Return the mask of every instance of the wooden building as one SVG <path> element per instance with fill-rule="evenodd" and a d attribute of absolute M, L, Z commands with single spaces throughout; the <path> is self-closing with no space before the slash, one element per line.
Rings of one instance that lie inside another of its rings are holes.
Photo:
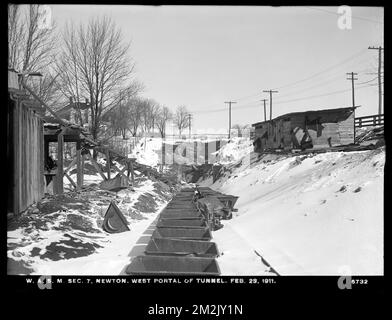
<path fill-rule="evenodd" d="M 43 122 L 41 117 L 44 113 L 42 106 L 28 95 L 25 90 L 22 90 L 19 84 L 18 75 L 14 70 L 8 70 L 8 91 L 7 114 L 7 157 L 8 167 L 7 172 L 8 182 L 7 213 L 18 214 L 24 210 L 33 203 L 41 199 L 44 193 L 44 151 Z"/>
<path fill-rule="evenodd" d="M 61 123 L 65 120 L 59 121 L 52 117 L 44 117 L 45 122 L 44 127 L 44 148 L 45 170 L 44 172 L 46 180 L 46 185 L 49 186 L 51 181 L 53 181 L 52 188 L 53 194 L 64 193 L 63 179 L 64 175 L 78 191 L 83 185 L 83 177 L 84 157 L 82 153 L 82 141 L 84 145 L 84 139 L 82 133 L 84 129 L 76 125 L 70 124 L 64 125 Z M 68 169 L 64 169 L 64 143 L 75 143 L 76 147 L 76 157 L 72 162 Z M 56 163 L 56 168 L 50 168 L 50 162 L 49 147 L 50 143 L 55 143 L 57 152 Z M 77 182 L 75 183 L 68 174 L 68 170 L 76 163 L 77 167 Z"/>
<path fill-rule="evenodd" d="M 64 177 L 69 181 L 75 190 L 79 190 L 83 188 L 84 184 L 84 169 L 86 160 L 90 162 L 97 172 L 102 178 L 101 188 L 111 190 L 125 188 L 130 185 L 134 186 L 134 175 L 133 164 L 136 159 L 132 158 L 124 157 L 108 147 L 92 140 L 89 132 L 84 128 L 67 120 L 47 116 L 49 117 L 44 117 L 45 122 L 44 127 L 44 136 L 45 176 L 47 189 L 48 193 L 59 194 L 64 193 Z M 65 168 L 64 149 L 66 143 L 75 145 L 75 154 L 72 161 Z M 91 153 L 92 149 L 105 158 L 106 166 L 102 167 L 93 157 Z M 119 160 L 126 165 L 122 169 L 118 168 L 111 160 Z M 50 156 L 50 144 L 55 147 L 55 160 Z M 70 173 L 76 165 L 76 181 L 73 180 Z M 118 173 L 116 177 L 112 178 L 111 173 L 113 169 Z"/>
<path fill-rule="evenodd" d="M 56 113 L 60 118 L 65 119 L 73 123 L 78 124 L 89 124 L 91 120 L 90 113 L 90 104 L 88 100 L 84 102 L 74 101 L 71 97 L 70 100 L 69 104 L 64 107 L 56 112 Z"/>
<path fill-rule="evenodd" d="M 259 122 L 252 125 L 255 129 L 254 140 L 254 151 L 257 152 L 280 149 L 286 150 L 297 149 L 311 149 L 326 148 L 334 146 L 345 145 L 354 143 L 355 137 L 355 107 L 346 107 L 348 108 L 327 109 L 314 111 L 298 112 L 283 115 L 269 121 Z"/>

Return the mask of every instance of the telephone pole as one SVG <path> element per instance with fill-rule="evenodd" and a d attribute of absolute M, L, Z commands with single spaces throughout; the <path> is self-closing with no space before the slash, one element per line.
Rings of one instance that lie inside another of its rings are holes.
<path fill-rule="evenodd" d="M 379 98 L 379 105 L 378 112 L 380 116 L 382 113 L 382 96 L 381 77 L 381 61 L 382 57 L 381 52 L 384 48 L 383 49 L 380 45 L 379 47 L 368 47 L 368 49 L 371 49 L 378 50 L 378 80 Z"/>
<path fill-rule="evenodd" d="M 237 102 L 233 101 L 227 101 L 229 102 L 224 102 L 225 104 L 229 104 L 229 131 L 228 138 L 230 139 L 231 122 L 231 104 L 235 104 Z"/>
<path fill-rule="evenodd" d="M 259 101 L 265 102 L 264 103 L 264 121 L 267 121 L 266 114 L 266 101 L 268 101 L 268 99 L 263 99 Z"/>
<path fill-rule="evenodd" d="M 278 91 L 270 90 L 264 90 L 262 91 L 268 93 L 269 91 L 270 97 L 270 120 L 272 120 L 272 94 L 274 93 L 278 93 Z"/>
<path fill-rule="evenodd" d="M 192 114 L 190 113 L 188 114 L 189 128 L 189 139 L 191 139 L 191 127 L 192 121 L 191 123 L 192 118 Z"/>
<path fill-rule="evenodd" d="M 346 80 L 351 80 L 352 84 L 352 106 L 355 107 L 355 103 L 354 86 L 354 81 L 359 79 L 354 77 L 358 74 L 357 73 L 351 72 L 352 73 L 347 73 L 348 76 L 352 76 Z"/>

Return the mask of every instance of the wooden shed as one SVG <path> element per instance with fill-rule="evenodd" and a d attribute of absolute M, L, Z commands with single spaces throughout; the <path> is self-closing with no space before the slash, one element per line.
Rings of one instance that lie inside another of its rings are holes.
<path fill-rule="evenodd" d="M 13 70 L 9 70 L 8 75 L 7 127 L 7 160 L 8 164 L 7 177 L 8 184 L 7 213 L 18 214 L 24 210 L 33 203 L 41 199 L 44 193 L 44 151 L 43 124 L 41 117 L 44 112 L 40 104 L 31 98 L 25 91 L 20 89 L 18 78 L 18 74 Z"/>
<path fill-rule="evenodd" d="M 311 148 L 315 149 L 324 148 L 341 145 L 345 145 L 354 143 L 355 137 L 355 130 L 354 126 L 355 120 L 355 107 L 346 107 L 348 108 L 327 109 L 314 111 L 298 112 L 283 115 L 269 121 L 259 122 L 252 125 L 255 129 L 254 140 L 254 147 L 255 152 L 262 152 L 266 150 L 271 150 L 282 149 L 286 150 L 295 149 L 307 149 Z"/>

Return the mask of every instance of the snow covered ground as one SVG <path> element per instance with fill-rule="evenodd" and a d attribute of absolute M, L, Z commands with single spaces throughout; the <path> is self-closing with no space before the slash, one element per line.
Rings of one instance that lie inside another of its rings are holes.
<path fill-rule="evenodd" d="M 213 233 L 214 239 L 224 254 L 218 260 L 223 274 L 237 275 L 250 274 L 259 274 L 264 272 L 260 265 L 260 258 L 255 254 L 254 249 L 281 275 L 336 275 L 348 272 L 354 275 L 383 275 L 383 183 L 385 155 L 385 148 L 380 148 L 375 150 L 356 152 L 336 152 L 298 156 L 280 156 L 268 155 L 251 165 L 239 162 L 239 157 L 233 157 L 231 168 L 227 173 L 212 185 L 212 178 L 199 183 L 225 193 L 240 196 L 236 206 L 239 210 L 232 220 L 224 221 L 224 228 Z"/>
<path fill-rule="evenodd" d="M 129 188 L 115 193 L 99 189 L 96 185 L 78 193 L 69 193 L 59 196 L 51 196 L 43 199 L 37 206 L 33 206 L 30 211 L 9 225 L 7 237 L 8 257 L 8 274 L 15 274 L 84 275 L 119 275 L 130 261 L 132 251 L 148 228 L 171 197 L 170 188 L 162 183 L 145 179 L 139 181 L 133 191 Z M 107 209 L 111 200 L 114 200 L 126 218 L 129 224 L 130 231 L 117 234 L 110 234 L 102 230 L 101 226 Z"/>
<path fill-rule="evenodd" d="M 336 152 L 302 155 L 265 155 L 258 157 L 252 151 L 253 147 L 249 139 L 234 138 L 216 153 L 218 161 L 223 167 L 220 178 L 213 184 L 212 177 L 198 182 L 203 186 L 209 186 L 224 193 L 239 196 L 233 219 L 223 221 L 224 228 L 213 232 L 213 241 L 217 243 L 221 255 L 218 260 L 222 275 L 275 275 L 274 270 L 281 275 L 334 275 L 348 273 L 355 275 L 383 275 L 383 192 L 385 153 L 384 147 L 373 150 L 352 152 Z M 124 273 L 124 269 L 132 257 L 142 253 L 151 233 L 156 217 L 172 196 L 170 188 L 161 182 L 148 180 L 137 172 L 137 186 L 114 193 L 100 189 L 97 185 L 102 179 L 91 172 L 85 175 L 85 183 L 92 186 L 78 193 L 72 192 L 57 196 L 49 196 L 8 226 L 8 272 L 14 274 L 90 275 L 118 275 Z M 107 234 L 101 227 L 104 215 L 111 200 L 115 201 L 129 223 L 130 231 L 118 234 Z M 161 142 L 159 138 L 150 139 L 142 145 L 144 138 L 133 152 L 139 162 L 153 166 L 157 164 Z M 70 187 L 69 181 L 64 179 L 66 186 Z M 75 172 L 70 175 L 75 180 Z"/>
<path fill-rule="evenodd" d="M 129 153 L 129 157 L 134 157 L 138 163 L 139 163 L 153 167 L 157 166 L 159 161 L 159 157 L 160 151 L 162 147 L 162 138 L 145 138 L 147 139 L 142 138 L 136 145 L 134 149 L 130 155 Z M 168 143 L 170 142 L 165 142 Z"/>
<path fill-rule="evenodd" d="M 244 138 L 234 137 L 228 143 L 226 142 L 221 148 L 221 149 L 216 152 L 217 159 L 217 163 L 224 164 L 228 164 L 237 161 L 246 155 L 249 155 L 253 150 L 253 146 L 252 141 L 248 138 Z"/>

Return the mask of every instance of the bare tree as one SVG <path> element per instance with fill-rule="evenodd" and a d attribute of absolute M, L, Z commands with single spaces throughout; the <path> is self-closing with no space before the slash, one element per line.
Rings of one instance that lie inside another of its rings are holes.
<path fill-rule="evenodd" d="M 156 126 L 156 123 L 159 111 L 159 105 L 156 101 L 152 100 L 150 100 L 149 113 L 149 126 L 152 130 L 153 132 Z"/>
<path fill-rule="evenodd" d="M 103 120 L 107 120 L 109 123 L 109 125 L 113 132 L 113 136 L 116 136 L 120 134 L 125 140 L 127 131 L 128 131 L 131 114 L 130 104 L 122 103 L 120 103 L 120 107 L 114 108 L 108 112 L 103 116 Z"/>
<path fill-rule="evenodd" d="M 186 107 L 184 106 L 179 106 L 176 110 L 174 118 L 174 122 L 179 131 L 179 136 L 181 136 L 182 130 L 183 130 L 189 127 L 189 112 L 188 112 Z"/>
<path fill-rule="evenodd" d="M 155 128 L 156 124 L 156 120 L 158 108 L 159 105 L 153 100 L 151 99 L 142 99 L 140 102 L 142 106 L 142 116 L 143 128 L 145 133 L 150 133 Z"/>
<path fill-rule="evenodd" d="M 29 5 L 24 16 L 22 16 L 21 7 L 18 5 L 9 4 L 8 9 L 8 63 L 9 67 L 21 72 L 42 71 L 52 63 L 51 55 L 56 43 L 54 33 L 55 25 L 52 21 L 50 25 L 43 22 L 46 17 L 46 13 L 42 9 L 43 7 L 39 5 Z"/>
<path fill-rule="evenodd" d="M 51 67 L 53 63 L 53 54 L 56 43 L 55 30 L 55 23 L 52 21 L 44 21 L 48 18 L 45 6 L 37 5 L 22 6 L 11 4 L 8 7 L 8 66 L 21 73 L 36 72 L 40 72 L 44 75 L 38 82 L 29 77 L 25 77 L 25 83 L 29 85 L 36 94 L 47 104 L 52 105 L 57 98 L 56 78 Z"/>
<path fill-rule="evenodd" d="M 129 104 L 130 110 L 129 128 L 128 129 L 133 137 L 136 137 L 138 130 L 142 125 L 143 102 L 141 98 L 134 98 L 126 102 Z"/>
<path fill-rule="evenodd" d="M 156 123 L 156 125 L 160 133 L 162 138 L 165 138 L 166 132 L 166 126 L 168 121 L 172 118 L 172 114 L 168 107 L 164 106 L 159 106 L 158 109 Z"/>
<path fill-rule="evenodd" d="M 20 5 L 9 4 L 8 7 L 8 67 L 11 68 L 18 69 L 19 66 L 22 65 L 21 61 L 22 51 L 20 50 L 21 44 L 25 36 L 24 31 L 25 28 L 23 23 L 20 18 Z"/>
<path fill-rule="evenodd" d="M 130 44 L 123 43 L 122 34 L 111 19 L 104 17 L 90 20 L 87 25 L 80 24 L 77 30 L 72 26 L 67 26 L 63 35 L 64 49 L 56 66 L 59 73 L 60 82 L 64 92 L 76 97 L 81 96 L 89 96 L 91 117 L 90 129 L 94 140 L 98 140 L 101 127 L 102 116 L 107 112 L 117 106 L 126 97 L 135 96 L 141 87 L 132 79 L 134 68 L 128 56 Z"/>

